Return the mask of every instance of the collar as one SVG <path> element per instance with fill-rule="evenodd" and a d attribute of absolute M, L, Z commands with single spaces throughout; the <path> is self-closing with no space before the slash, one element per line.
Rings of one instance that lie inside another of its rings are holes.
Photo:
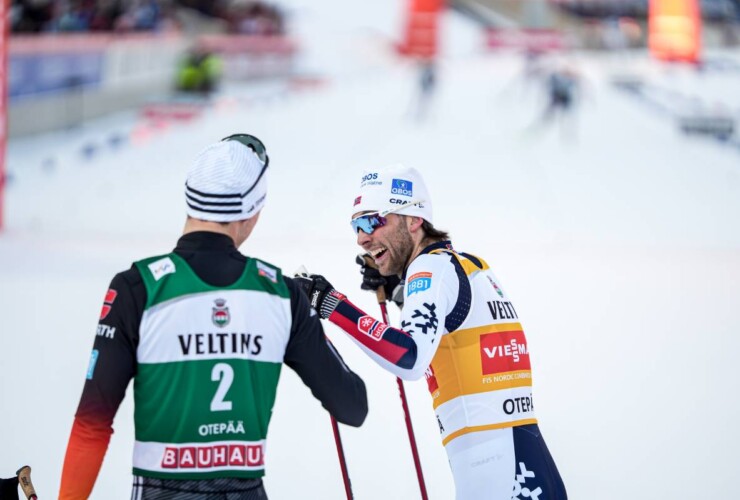
<path fill-rule="evenodd" d="M 419 256 L 430 253 L 435 250 L 442 249 L 454 250 L 450 240 L 445 240 L 441 241 L 435 242 L 425 247 L 414 259 L 415 261 Z M 405 268 L 400 278 L 405 281 L 408 268 Z"/>
<path fill-rule="evenodd" d="M 224 234 L 207 231 L 196 231 L 182 235 L 176 245 L 175 251 L 221 251 L 236 250 L 234 242 L 230 236 Z"/>

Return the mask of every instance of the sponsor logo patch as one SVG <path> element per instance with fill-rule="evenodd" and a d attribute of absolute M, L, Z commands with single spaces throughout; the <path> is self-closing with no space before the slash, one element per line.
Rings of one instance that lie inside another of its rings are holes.
<path fill-rule="evenodd" d="M 488 305 L 491 316 L 494 320 L 503 320 L 518 319 L 518 317 L 512 303 L 509 301 L 487 301 L 487 305 Z"/>
<path fill-rule="evenodd" d="M 228 307 L 226 307 L 226 300 L 221 299 L 214 300 L 215 307 L 212 308 L 212 321 L 215 326 L 220 327 L 224 327 L 228 325 L 230 321 L 230 315 Z"/>
<path fill-rule="evenodd" d="M 411 197 L 413 194 L 413 183 L 410 181 L 402 179 L 392 179 L 391 192 L 393 194 L 401 195 Z"/>
<path fill-rule="evenodd" d="M 166 447 L 162 456 L 161 467 L 165 469 L 191 469 L 195 468 L 202 469 L 227 466 L 232 467 L 256 468 L 264 466 L 264 451 L 262 445 L 223 444 L 222 445 L 198 446 Z"/>
<path fill-rule="evenodd" d="M 515 475 L 513 492 L 511 498 L 513 500 L 536 499 L 544 493 L 541 487 L 537 485 L 539 481 L 533 470 L 527 470 L 526 466 L 524 462 L 519 462 L 520 473 Z"/>
<path fill-rule="evenodd" d="M 383 332 L 387 329 L 387 325 L 380 322 L 369 316 L 362 316 L 357 323 L 358 328 L 361 332 L 379 342 L 382 338 Z"/>
<path fill-rule="evenodd" d="M 426 311 L 426 312 L 420 309 L 415 309 L 410 319 L 420 321 L 412 324 L 414 327 L 419 329 L 425 335 L 430 331 L 436 336 L 439 320 L 436 314 L 436 304 L 432 303 L 423 303 L 422 305 Z M 402 326 L 405 324 L 410 326 L 411 322 L 402 322 Z"/>
<path fill-rule="evenodd" d="M 94 370 L 99 356 L 99 352 L 97 349 L 93 349 L 91 353 L 91 357 L 90 358 L 87 372 L 86 377 L 87 380 L 92 380 L 93 378 Z"/>
<path fill-rule="evenodd" d="M 176 270 L 175 265 L 169 256 L 164 258 L 156 261 L 149 264 L 148 267 L 154 277 L 155 281 L 159 281 L 162 277 L 168 274 L 174 273 Z"/>
<path fill-rule="evenodd" d="M 434 398 L 435 393 L 439 388 L 437 380 L 432 366 L 430 365 L 426 370 L 424 375 L 427 383 L 429 392 L 431 393 Z"/>
<path fill-rule="evenodd" d="M 276 269 L 266 265 L 261 262 L 257 261 L 258 275 L 270 279 L 273 283 L 277 283 L 277 271 Z"/>
<path fill-rule="evenodd" d="M 381 185 L 382 181 L 377 180 L 378 176 L 378 173 L 369 173 L 362 177 L 361 183 L 361 187 L 363 187 L 367 185 Z"/>
<path fill-rule="evenodd" d="M 106 318 L 112 309 L 112 305 L 115 300 L 117 296 L 117 291 L 113 289 L 109 289 L 106 293 L 104 301 L 104 305 L 102 307 L 100 315 L 99 320 L 102 320 Z"/>
<path fill-rule="evenodd" d="M 507 415 L 529 413 L 534 410 L 532 397 L 531 394 L 528 396 L 505 399 L 502 405 L 503 410 Z"/>
<path fill-rule="evenodd" d="M 501 290 L 490 276 L 487 276 L 488 279 L 491 284 L 500 297 L 503 298 L 503 293 Z"/>
<path fill-rule="evenodd" d="M 408 279 L 407 288 L 407 296 L 413 295 L 413 293 L 425 291 L 431 287 L 432 279 L 432 273 L 426 272 L 420 272 L 414 274 Z"/>
<path fill-rule="evenodd" d="M 522 331 L 511 331 L 507 332 L 492 333 L 481 335 L 480 340 L 480 352 L 482 364 L 482 374 L 488 374 L 502 373 L 523 370 L 530 370 L 530 359 L 526 339 Z"/>
<path fill-rule="evenodd" d="M 113 339 L 115 334 L 116 328 L 108 325 L 100 324 L 97 327 L 96 335 L 99 336 L 111 339 Z"/>
<path fill-rule="evenodd" d="M 356 206 L 360 204 L 362 199 L 362 196 L 359 196 L 355 198 L 353 206 Z"/>

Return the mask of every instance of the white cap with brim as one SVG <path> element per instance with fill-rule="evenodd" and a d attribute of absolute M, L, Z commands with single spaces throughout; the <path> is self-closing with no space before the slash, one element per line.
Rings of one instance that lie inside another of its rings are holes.
<path fill-rule="evenodd" d="M 186 192 L 187 214 L 191 217 L 202 220 L 217 222 L 229 222 L 247 219 L 252 217 L 264 207 L 267 190 L 266 167 L 252 149 L 237 141 L 225 140 L 209 146 L 199 154 L 188 173 L 186 183 Z"/>
<path fill-rule="evenodd" d="M 407 168 L 402 165 L 394 165 L 392 166 L 363 172 L 358 193 L 354 200 L 352 215 L 361 212 L 393 212 L 401 215 L 416 216 L 432 223 L 432 204 L 430 196 L 421 174 L 415 168 Z"/>

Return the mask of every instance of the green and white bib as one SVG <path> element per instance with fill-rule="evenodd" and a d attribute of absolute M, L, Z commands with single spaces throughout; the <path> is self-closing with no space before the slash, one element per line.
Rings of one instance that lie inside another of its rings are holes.
<path fill-rule="evenodd" d="M 255 259 L 249 260 L 241 277 L 230 287 L 215 287 L 203 282 L 183 259 L 173 253 L 136 262 L 146 287 L 147 300 L 141 321 L 137 354 L 138 368 L 134 383 L 136 441 L 133 460 L 134 474 L 159 478 L 204 479 L 219 477 L 258 477 L 264 474 L 265 440 L 292 321 L 289 291 L 283 280 L 279 269 Z"/>

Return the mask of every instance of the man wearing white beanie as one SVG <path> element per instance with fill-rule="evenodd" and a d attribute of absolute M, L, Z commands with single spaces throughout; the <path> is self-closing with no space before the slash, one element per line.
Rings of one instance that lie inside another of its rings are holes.
<path fill-rule="evenodd" d="M 340 326 L 379 365 L 403 379 L 412 380 L 426 377 L 442 439 L 452 471 L 458 500 L 505 500 L 529 498 L 541 500 L 563 500 L 567 498 L 565 487 L 538 427 L 533 405 L 529 348 L 517 312 L 487 263 L 478 257 L 454 250 L 447 233 L 434 228 L 431 198 L 421 175 L 414 168 L 395 167 L 364 172 L 353 203 L 351 224 L 359 244 L 373 263 L 372 268 L 363 258 L 363 289 L 374 290 L 383 287 L 402 308 L 400 328 L 393 328 L 361 310 L 340 293 L 321 275 L 303 275 L 297 277 L 320 316 Z"/>
<path fill-rule="evenodd" d="M 184 232 L 173 252 L 136 261 L 129 270 L 115 275 L 105 296 L 83 392 L 75 418 L 65 458 L 59 499 L 88 499 L 94 485 L 112 432 L 112 423 L 130 380 L 134 379 L 135 434 L 133 499 L 184 500 L 225 498 L 246 500 L 267 499 L 263 484 L 266 438 L 282 363 L 292 368 L 337 421 L 359 427 L 368 413 L 364 381 L 350 371 L 326 339 L 320 323 L 299 286 L 272 264 L 240 254 L 238 247 L 251 235 L 266 200 L 268 159 L 264 146 L 256 137 L 238 133 L 204 149 L 188 173 L 185 188 L 187 219 Z M 122 492 L 98 492 L 101 498 L 122 497 Z"/>

